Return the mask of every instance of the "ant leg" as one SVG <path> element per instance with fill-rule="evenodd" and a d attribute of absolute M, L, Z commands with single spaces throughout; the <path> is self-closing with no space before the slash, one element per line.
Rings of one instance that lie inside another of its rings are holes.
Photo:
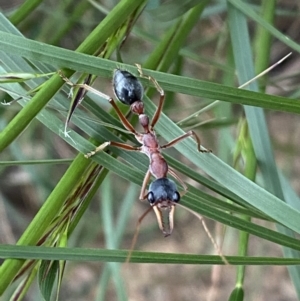
<path fill-rule="evenodd" d="M 180 193 L 180 195 L 181 197 L 185 195 L 187 191 L 188 187 L 187 186 L 182 180 L 176 173 L 173 168 L 172 169 L 169 165 L 169 169 L 168 171 L 182 186 L 184 190 L 184 191 Z"/>
<path fill-rule="evenodd" d="M 160 94 L 160 97 L 159 104 L 153 117 L 151 123 L 151 128 L 153 128 L 159 119 L 159 118 L 161 114 L 165 98 L 165 94 L 164 91 L 155 79 L 151 76 L 147 76 L 143 74 L 142 69 L 140 64 L 136 64 L 138 71 L 141 77 L 145 78 L 152 82 L 155 87 Z"/>
<path fill-rule="evenodd" d="M 90 152 L 85 155 L 86 158 L 89 158 L 94 155 L 98 152 L 102 151 L 103 150 L 108 146 L 115 146 L 115 147 L 123 149 L 129 151 L 140 151 L 140 149 L 142 148 L 133 146 L 123 143 L 121 143 L 112 141 L 108 141 L 103 143 L 99 146 L 93 151 Z"/>
<path fill-rule="evenodd" d="M 85 83 L 86 84 L 75 84 L 71 81 L 63 74 L 61 70 L 59 70 L 58 73 L 61 78 L 72 88 L 77 87 L 83 89 L 84 89 L 93 93 L 109 101 L 111 98 L 111 97 L 95 89 L 91 86 Z"/>
<path fill-rule="evenodd" d="M 199 152 L 209 153 L 212 151 L 210 150 L 205 150 L 201 149 L 201 146 L 200 139 L 197 134 L 193 131 L 190 131 L 174 139 L 165 145 L 160 147 L 162 148 L 161 149 L 172 147 L 176 144 L 188 137 L 190 137 L 192 136 L 195 140 L 197 144 L 197 148 Z"/>
<path fill-rule="evenodd" d="M 73 88 L 76 87 L 89 91 L 107 100 L 112 105 L 116 112 L 120 120 L 125 128 L 133 134 L 136 135 L 138 135 L 134 128 L 129 122 L 124 115 L 120 110 L 113 99 L 109 96 L 101 92 L 86 84 L 75 84 L 68 79 L 60 70 L 59 73 L 59 74 L 62 79 L 69 85 Z"/>
<path fill-rule="evenodd" d="M 145 175 L 142 186 L 141 191 L 139 196 L 139 200 L 141 200 L 141 201 L 145 199 L 147 195 L 145 192 L 146 192 L 146 188 L 150 178 L 151 174 L 150 170 L 148 169 L 147 173 Z"/>
<path fill-rule="evenodd" d="M 126 259 L 126 263 L 128 263 L 130 260 L 134 247 L 136 244 L 139 232 L 140 226 L 143 220 L 146 216 L 152 210 L 152 206 L 150 206 L 138 219 L 135 231 L 132 241 L 129 253 L 128 254 Z M 146 187 L 149 181 L 151 174 L 149 169 L 145 175 L 142 186 L 139 198 L 141 201 L 145 199 L 147 195 L 145 192 L 146 192 Z"/>
<path fill-rule="evenodd" d="M 140 226 L 143 220 L 148 214 L 152 209 L 152 207 L 149 207 L 139 218 L 137 222 L 135 231 L 131 244 L 125 263 L 129 263 L 131 258 L 132 253 L 136 244 L 140 228 Z"/>
<path fill-rule="evenodd" d="M 139 133 L 135 131 L 134 127 L 132 126 L 126 118 L 124 114 L 120 111 L 119 107 L 116 105 L 115 101 L 111 98 L 110 97 L 109 101 L 111 105 L 112 105 L 116 112 L 121 122 L 126 129 L 136 136 L 139 136 Z"/>

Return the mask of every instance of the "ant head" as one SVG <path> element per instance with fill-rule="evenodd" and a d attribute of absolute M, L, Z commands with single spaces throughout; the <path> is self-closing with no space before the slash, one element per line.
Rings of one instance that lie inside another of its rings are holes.
<path fill-rule="evenodd" d="M 129 72 L 124 70 L 117 69 L 114 71 L 113 78 L 113 89 L 116 96 L 121 102 L 127 105 L 131 105 L 136 102 L 141 102 L 143 95 L 144 92 L 143 87 L 139 80 L 133 75 Z"/>
<path fill-rule="evenodd" d="M 174 215 L 176 203 L 178 203 L 180 199 L 180 195 L 178 191 L 175 182 L 167 178 L 159 178 L 151 183 L 149 187 L 149 191 L 147 195 L 147 198 L 155 213 L 158 221 L 159 227 L 165 236 L 169 236 L 172 232 L 174 225 Z"/>

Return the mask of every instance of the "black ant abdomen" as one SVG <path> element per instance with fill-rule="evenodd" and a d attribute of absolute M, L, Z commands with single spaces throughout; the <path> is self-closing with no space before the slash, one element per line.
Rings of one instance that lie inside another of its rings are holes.
<path fill-rule="evenodd" d="M 143 97 L 144 90 L 142 85 L 138 79 L 133 75 L 127 71 L 118 69 L 117 68 L 114 72 L 113 77 L 113 89 L 116 96 L 121 102 L 127 105 L 130 105 L 137 101 L 141 101 Z"/>

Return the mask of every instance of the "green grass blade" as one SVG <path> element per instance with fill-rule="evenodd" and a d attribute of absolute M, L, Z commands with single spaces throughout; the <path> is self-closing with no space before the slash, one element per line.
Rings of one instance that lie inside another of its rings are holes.
<path fill-rule="evenodd" d="M 284 195 L 276 165 L 273 153 L 265 117 L 262 109 L 250 107 L 245 107 L 245 110 L 256 155 L 259 163 L 266 189 L 283 200 L 284 200 Z M 229 6 L 230 23 L 232 35 L 233 47 L 235 54 L 236 65 L 238 70 L 240 84 L 246 80 L 254 76 L 254 70 L 252 62 L 252 58 L 250 42 L 247 29 L 246 21 L 243 14 L 234 8 Z M 299 269 L 292 267 L 291 274 L 296 288 L 298 287 L 297 283 L 299 283 Z M 298 252 L 284 248 L 285 257 L 299 257 L 299 252 Z M 277 225 L 280 232 L 293 237 L 293 232 L 279 225 Z M 259 90 L 255 82 L 250 87 L 255 91 Z M 272 214 L 273 208 L 272 205 L 268 210 L 268 214 Z M 297 217 L 294 222 L 298 221 Z"/>
<path fill-rule="evenodd" d="M 255 12 L 249 5 L 239 0 L 230 0 L 228 1 L 245 15 L 249 17 L 269 31 L 272 35 L 295 51 L 300 52 L 300 45 L 292 40 L 291 38 L 283 34 L 279 31 L 272 25 L 266 21 L 256 13 Z"/>
<path fill-rule="evenodd" d="M 19 6 L 17 10 L 11 15 L 10 20 L 12 23 L 12 24 L 16 25 L 20 23 L 22 21 L 36 8 L 44 1 L 42 0 L 25 0 L 23 4 Z"/>
<path fill-rule="evenodd" d="M 113 207 L 112 190 L 112 181 L 110 177 L 107 177 L 102 188 L 101 193 L 102 197 L 101 198 L 101 217 L 103 221 L 105 237 L 106 245 L 107 249 L 115 249 L 119 243 L 115 239 L 115 229 L 113 219 L 113 210 L 112 205 Z M 124 285 L 123 279 L 120 274 L 120 265 L 117 263 L 108 263 L 113 280 L 115 285 L 115 289 L 117 296 L 118 300 L 123 301 L 128 299 Z M 102 288 L 104 294 L 105 293 L 107 286 Z"/>
<path fill-rule="evenodd" d="M 115 63 L 115 62 L 60 48 L 22 38 L 8 33 L 0 32 L 0 50 L 12 54 L 21 56 L 34 61 L 38 61 L 50 64 L 59 68 L 65 67 L 70 69 L 93 74 L 104 77 L 111 77 L 112 72 L 115 68 L 120 67 L 137 74 L 135 67 L 128 65 Z M 234 88 L 222 85 L 174 75 L 148 70 L 143 70 L 148 74 L 156 78 L 163 88 L 168 91 L 178 92 L 195 96 L 221 100 L 229 102 L 255 106 L 270 109 L 296 113 L 300 114 L 300 102 L 292 99 Z M 143 79 L 140 81 L 147 83 Z"/>
<path fill-rule="evenodd" d="M 3 258 L 30 259 L 53 260 L 83 261 L 116 262 L 125 262 L 128 255 L 128 250 L 106 250 L 102 249 L 72 248 L 57 248 L 45 247 L 23 246 L 0 245 L 0 257 Z M 152 252 L 143 252 L 133 251 L 131 258 L 131 262 L 136 263 L 150 263 L 173 264 L 225 264 L 219 256 L 192 254 L 180 254 Z M 230 264 L 235 265 L 247 264 L 250 265 L 295 265 L 300 264 L 300 258 L 250 257 L 228 256 L 227 258 Z"/>

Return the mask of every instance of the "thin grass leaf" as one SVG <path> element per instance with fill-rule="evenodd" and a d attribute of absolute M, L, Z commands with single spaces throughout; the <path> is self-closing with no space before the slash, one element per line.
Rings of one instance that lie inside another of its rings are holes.
<path fill-rule="evenodd" d="M 39 263 L 37 263 L 29 272 L 26 276 L 24 280 L 20 283 L 12 295 L 10 299 L 10 301 L 21 301 L 26 295 L 36 277 L 37 273 L 38 273 Z"/>
<path fill-rule="evenodd" d="M 105 183 L 101 192 L 102 196 L 102 201 L 101 203 L 102 207 L 101 214 L 104 228 L 106 244 L 107 249 L 114 249 L 121 243 L 115 240 L 115 228 L 113 220 L 113 211 L 112 204 L 113 206 L 112 193 L 112 185 L 110 177 L 107 177 Z M 115 263 L 109 263 L 109 267 L 110 273 L 115 285 L 115 290 L 119 301 L 120 300 L 127 300 L 128 298 L 127 294 L 125 289 L 124 282 L 120 274 L 121 265 Z M 107 287 L 102 287 L 104 294 Z"/>
<path fill-rule="evenodd" d="M 241 287 L 236 287 L 231 294 L 229 298 L 229 301 L 240 301 L 244 300 L 244 289 Z"/>
<path fill-rule="evenodd" d="M 0 258 L 7 258 L 31 259 L 50 260 L 87 261 L 110 262 L 125 262 L 128 255 L 128 250 L 110 250 L 78 248 L 57 248 L 45 247 L 23 246 L 0 245 Z M 133 251 L 131 258 L 131 262 L 140 263 L 182 264 L 225 264 L 219 256 L 191 254 L 148 252 L 143 252 Z M 300 264 L 300 259 L 296 258 L 251 257 L 227 256 L 226 257 L 230 264 L 235 265 L 247 264 L 250 265 L 291 265 Z"/>
<path fill-rule="evenodd" d="M 123 235 L 126 229 L 130 213 L 132 211 L 132 207 L 137 198 L 136 193 L 135 185 L 131 184 L 125 194 L 124 200 L 121 202 L 119 210 L 119 215 L 117 219 L 117 223 L 113 232 L 113 234 L 107 237 L 109 241 L 109 245 L 111 249 L 119 249 L 120 245 Z M 109 280 L 110 280 L 111 274 L 118 272 L 120 268 L 119 265 L 115 266 L 115 263 L 109 263 L 104 267 L 101 278 L 99 282 L 98 289 L 97 300 L 102 301 L 100 300 L 105 300 L 105 295 Z M 108 213 L 103 213 L 104 216 Z M 122 287 L 122 293 L 124 291 Z M 123 293 L 120 295 L 123 296 Z"/>
<path fill-rule="evenodd" d="M 21 22 L 36 8 L 42 3 L 42 0 L 25 0 L 23 4 L 18 7 L 18 8 L 10 18 L 10 20 L 12 23 L 12 24 L 16 25 Z"/>
<path fill-rule="evenodd" d="M 266 189 L 283 200 L 284 200 L 284 189 L 281 185 L 279 176 L 274 158 L 266 121 L 262 109 L 250 107 L 245 107 L 246 115 L 257 159 L 259 163 Z M 246 21 L 243 15 L 234 8 L 229 5 L 230 26 L 232 30 L 233 50 L 235 54 L 235 58 L 240 82 L 244 82 L 247 78 L 251 78 L 254 74 L 254 70 L 252 62 L 251 48 L 247 28 Z M 297 252 L 284 248 L 285 257 L 299 257 L 299 252 Z M 291 276 L 295 277 L 293 281 L 297 285 L 300 271 L 296 268 L 292 268 Z M 280 232 L 294 237 L 293 232 L 278 224 L 277 226 Z M 252 83 L 249 87 L 255 91 L 259 90 L 256 83 Z M 273 207 L 270 207 L 268 211 L 272 214 Z M 290 216 L 286 216 L 286 218 L 291 218 Z M 296 222 L 298 218 L 294 217 Z"/>
<path fill-rule="evenodd" d="M 155 78 L 165 90 L 187 94 L 205 98 L 216 99 L 236 103 L 262 107 L 269 109 L 296 113 L 300 114 L 300 102 L 287 98 L 239 89 L 208 82 L 198 80 L 144 69 L 144 73 L 148 74 Z M 58 68 L 63 66 L 70 69 L 93 74 L 107 78 L 111 76 L 113 70 L 118 67 L 125 69 L 135 74 L 137 69 L 132 66 L 123 64 L 117 64 L 111 61 L 79 53 L 72 52 L 72 51 L 32 41 L 2 32 L 0 32 L 0 50 L 12 54 L 19 55 L 34 61 L 49 63 Z M 142 82 L 149 84 L 146 80 L 141 79 Z"/>
<path fill-rule="evenodd" d="M 289 37 L 283 34 L 279 31 L 272 25 L 266 21 L 256 13 L 255 12 L 249 5 L 239 0 L 229 0 L 228 2 L 230 3 L 239 10 L 245 15 L 252 19 L 259 24 L 269 31 L 272 35 L 295 51 L 300 52 L 300 45 L 294 41 Z"/>
<path fill-rule="evenodd" d="M 19 82 L 23 82 L 28 80 L 37 78 L 41 77 L 45 77 L 50 76 L 54 74 L 54 72 L 46 74 L 40 74 L 22 73 L 10 73 L 0 74 L 0 83 L 8 83 Z"/>
<path fill-rule="evenodd" d="M 195 0 L 187 0 L 181 1 L 175 0 L 177 1 L 170 1 L 166 3 L 160 5 L 156 8 L 149 10 L 150 14 L 151 14 L 161 21 L 165 22 L 173 20 L 181 16 L 198 4 L 199 4 L 199 1 Z"/>
<path fill-rule="evenodd" d="M 41 265 L 39 269 L 38 278 L 40 290 L 42 295 L 45 300 L 46 301 L 50 301 L 54 287 L 55 281 L 56 278 L 58 273 L 59 263 L 58 261 L 42 261 Z"/>

